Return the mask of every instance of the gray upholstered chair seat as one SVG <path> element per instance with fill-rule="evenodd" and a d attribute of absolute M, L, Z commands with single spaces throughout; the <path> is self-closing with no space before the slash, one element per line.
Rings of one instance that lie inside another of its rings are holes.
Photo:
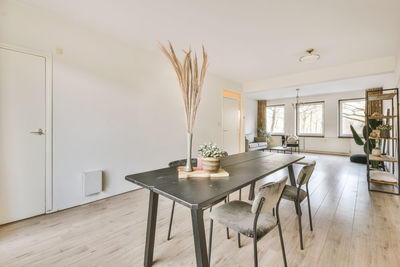
<path fill-rule="evenodd" d="M 296 186 L 286 185 L 283 192 L 282 197 L 284 199 L 294 201 L 296 200 L 297 192 L 297 188 Z M 301 202 L 307 197 L 307 193 L 305 190 L 301 189 L 300 188 L 299 195 L 299 202 Z"/>
<path fill-rule="evenodd" d="M 239 232 L 249 237 L 254 237 L 253 232 L 253 226 L 255 215 L 251 210 L 252 209 L 252 205 L 246 202 L 240 201 L 233 201 L 213 209 L 210 215 L 211 219 L 217 221 L 222 224 L 230 228 L 235 231 Z M 277 221 L 275 217 L 268 213 L 263 213 L 259 215 L 257 223 L 257 239 L 261 238 L 273 229 L 277 225 Z"/>

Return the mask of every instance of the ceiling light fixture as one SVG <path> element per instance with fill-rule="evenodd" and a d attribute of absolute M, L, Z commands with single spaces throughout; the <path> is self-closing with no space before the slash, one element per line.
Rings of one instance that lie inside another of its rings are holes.
<path fill-rule="evenodd" d="M 300 102 L 300 98 L 299 94 L 300 88 L 297 88 L 296 91 L 296 103 L 292 103 L 292 106 L 295 110 L 299 104 L 303 104 L 303 102 Z"/>
<path fill-rule="evenodd" d="M 314 52 L 314 49 L 311 48 L 311 49 L 306 50 L 307 54 L 299 58 L 299 61 L 305 63 L 314 63 L 319 60 L 320 56 L 320 55 Z"/>

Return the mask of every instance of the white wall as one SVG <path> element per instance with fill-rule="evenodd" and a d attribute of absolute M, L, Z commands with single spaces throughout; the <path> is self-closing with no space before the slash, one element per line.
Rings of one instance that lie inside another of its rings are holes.
<path fill-rule="evenodd" d="M 256 135 L 257 131 L 257 100 L 252 99 L 246 97 L 245 99 L 244 120 L 244 134 L 251 134 Z"/>
<path fill-rule="evenodd" d="M 395 86 L 400 87 L 400 54 L 397 58 L 397 64 L 395 72 Z"/>
<path fill-rule="evenodd" d="M 167 60 L 161 53 L 153 54 L 101 35 L 59 18 L 19 3 L 8 1 L 0 1 L 0 42 L 53 53 L 54 133 L 53 179 L 54 183 L 54 210 L 63 209 L 134 189 L 132 184 L 124 180 L 125 175 L 166 166 L 169 161 L 184 157 L 186 149 L 184 109 L 175 74 Z M 222 89 L 241 92 L 240 85 L 209 73 L 207 77 L 194 131 L 194 152 L 200 143 L 212 141 L 222 145 Z M 103 193 L 90 197 L 84 197 L 82 193 L 81 172 L 97 169 L 105 170 L 105 185 Z M 62 48 L 64 52 L 61 56 L 54 53 L 57 47 Z"/>
<path fill-rule="evenodd" d="M 314 151 L 331 152 L 351 154 L 356 153 L 362 153 L 362 147 L 355 145 L 352 138 L 338 138 L 338 127 L 339 123 L 338 112 L 338 99 L 363 98 L 364 96 L 364 90 L 358 90 L 360 91 L 344 92 L 333 94 L 318 95 L 303 97 L 300 98 L 301 102 L 325 101 L 325 138 L 311 137 L 304 137 L 300 138 L 301 149 L 305 149 L 307 151 Z M 291 104 L 296 102 L 296 98 L 285 98 L 283 99 L 267 100 L 267 106 L 272 105 L 285 104 L 285 133 L 289 135 L 295 134 L 295 111 Z M 280 137 L 273 138 L 274 144 L 272 145 L 280 145 Z"/>

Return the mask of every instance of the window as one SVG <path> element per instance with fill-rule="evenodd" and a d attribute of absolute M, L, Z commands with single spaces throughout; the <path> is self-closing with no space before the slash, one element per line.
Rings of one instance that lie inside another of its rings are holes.
<path fill-rule="evenodd" d="M 306 103 L 298 104 L 297 107 L 296 117 L 297 123 L 296 122 L 297 128 L 297 135 L 302 136 L 324 136 L 324 102 L 315 102 L 311 103 Z"/>
<path fill-rule="evenodd" d="M 284 109 L 285 109 L 284 105 L 277 105 L 275 106 L 268 106 L 267 109 L 267 120 L 266 118 L 267 132 L 268 132 L 272 134 L 283 134 L 284 132 Z"/>
<path fill-rule="evenodd" d="M 350 129 L 350 125 L 352 125 L 358 134 L 362 136 L 362 130 L 364 125 L 365 117 L 365 99 L 359 99 L 339 100 L 339 137 L 352 137 L 352 133 Z"/>

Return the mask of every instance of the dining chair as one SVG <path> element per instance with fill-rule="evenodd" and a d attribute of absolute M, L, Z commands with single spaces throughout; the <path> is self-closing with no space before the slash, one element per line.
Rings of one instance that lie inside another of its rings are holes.
<path fill-rule="evenodd" d="M 171 234 L 173 218 L 174 217 L 175 201 L 173 201 L 172 206 L 170 218 L 168 231 L 167 240 L 170 240 L 171 238 Z M 186 159 L 183 159 L 179 160 L 173 161 L 168 164 L 170 168 L 171 167 L 175 167 L 176 168 L 180 166 L 185 166 L 186 164 Z M 229 195 L 226 197 L 224 197 L 218 200 L 211 205 L 204 208 L 205 209 L 210 208 L 211 210 L 212 205 L 213 205 L 224 200 L 225 202 L 229 201 Z M 197 167 L 197 159 L 192 159 L 192 165 L 193 167 Z M 227 237 L 229 240 L 229 230 L 227 227 Z M 238 195 L 241 197 L 241 194 Z"/>
<path fill-rule="evenodd" d="M 297 185 L 291 186 L 293 185 L 286 185 L 283 192 L 282 198 L 295 202 L 296 213 L 298 218 L 299 231 L 300 241 L 300 247 L 302 250 L 304 249 L 302 232 L 301 217 L 302 213 L 301 209 L 300 204 L 303 200 L 307 198 L 310 226 L 310 230 L 313 231 L 311 210 L 309 193 L 308 186 L 309 181 L 312 174 L 314 170 L 316 163 L 314 160 L 309 162 L 306 161 L 298 163 L 305 166 L 301 170 L 298 176 L 296 183 Z M 303 190 L 301 187 L 305 185 L 306 190 Z"/>
<path fill-rule="evenodd" d="M 226 203 L 213 209 L 210 214 L 210 224 L 208 260 L 210 265 L 211 257 L 213 222 L 215 221 L 235 231 L 240 235 L 241 234 L 245 235 L 253 239 L 254 255 L 254 266 L 258 267 L 257 248 L 257 241 L 259 240 L 277 226 L 278 226 L 283 257 L 284 265 L 286 267 L 287 265 L 284 244 L 279 216 L 279 205 L 283 190 L 288 177 L 287 176 L 276 182 L 272 182 L 261 186 L 252 204 L 238 200 Z M 269 213 L 275 206 L 276 210 L 276 217 L 275 217 Z"/>

